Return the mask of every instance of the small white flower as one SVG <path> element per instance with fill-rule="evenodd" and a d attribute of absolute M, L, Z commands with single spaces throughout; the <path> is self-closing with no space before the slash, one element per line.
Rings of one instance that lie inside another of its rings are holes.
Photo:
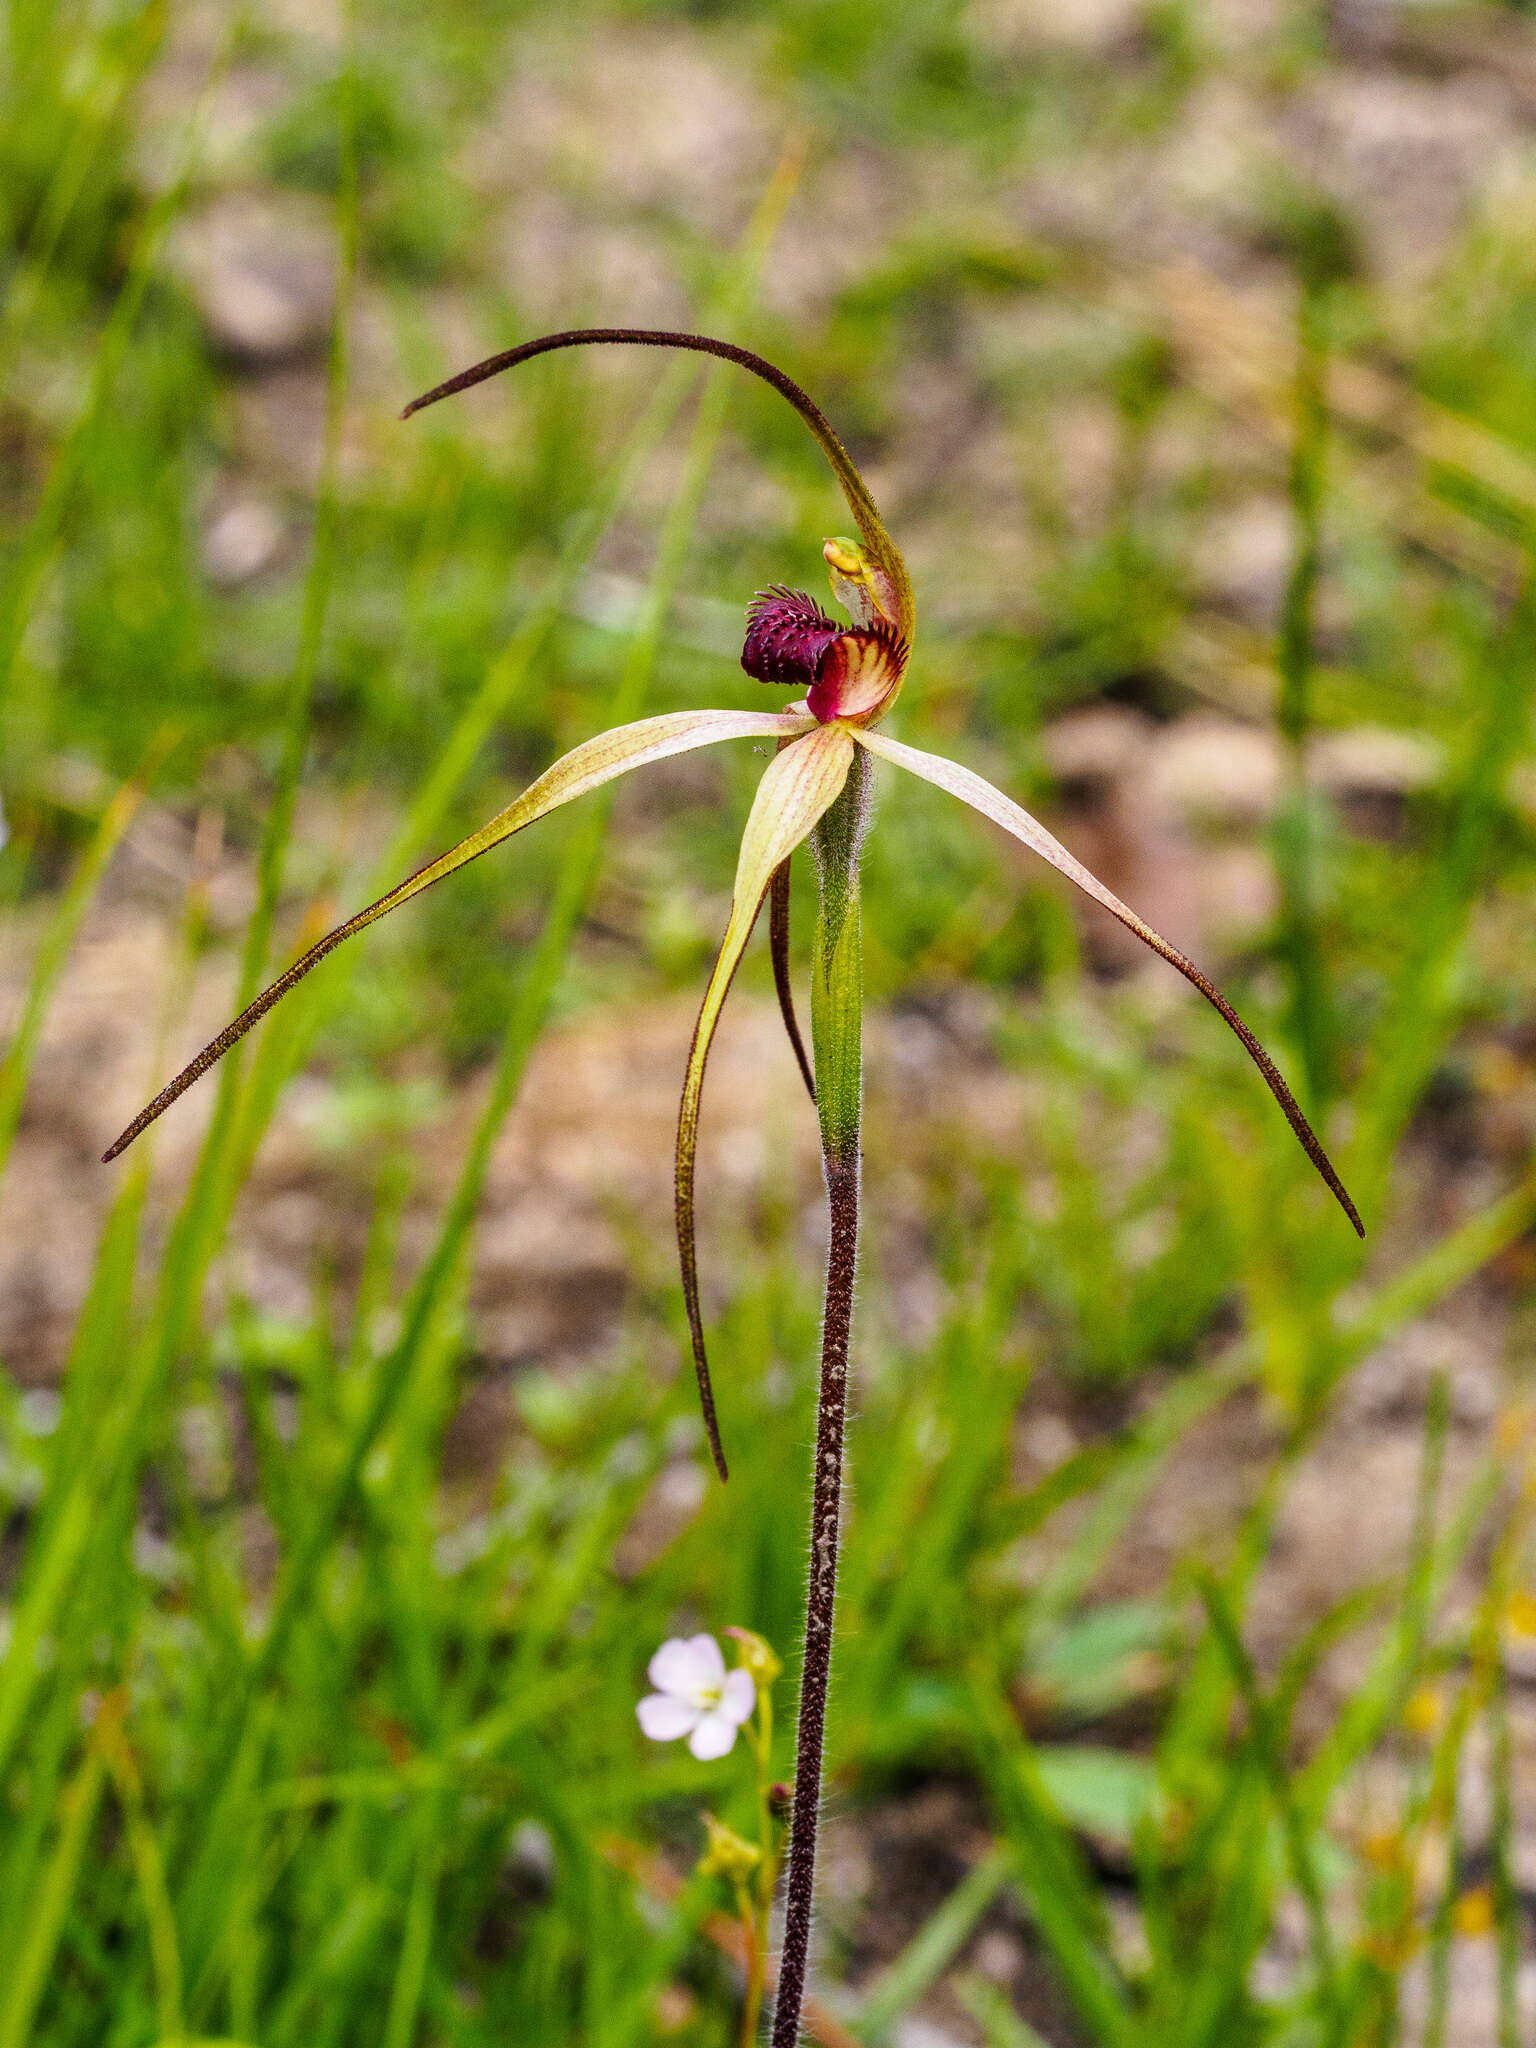
<path fill-rule="evenodd" d="M 649 1661 L 648 1676 L 656 1691 L 639 1701 L 636 1712 L 643 1733 L 653 1740 L 668 1741 L 687 1735 L 694 1757 L 708 1762 L 725 1756 L 733 1746 L 738 1728 L 750 1718 L 755 1708 L 755 1686 L 746 1669 L 726 1670 L 723 1655 L 713 1635 L 701 1634 L 688 1639 L 668 1639 Z"/>

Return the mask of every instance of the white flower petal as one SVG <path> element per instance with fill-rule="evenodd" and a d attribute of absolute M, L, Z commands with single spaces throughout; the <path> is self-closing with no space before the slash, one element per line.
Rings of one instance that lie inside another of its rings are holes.
<path fill-rule="evenodd" d="M 697 1665 L 690 1639 L 668 1638 L 654 1653 L 647 1668 L 648 1677 L 656 1690 L 690 1697 L 698 1688 L 699 1679 Z"/>
<path fill-rule="evenodd" d="M 688 1640 L 688 1648 L 694 1660 L 698 1676 L 696 1683 L 714 1692 L 718 1692 L 726 1676 L 725 1660 L 717 1641 L 711 1634 L 701 1633 Z"/>
<path fill-rule="evenodd" d="M 637 1704 L 636 1713 L 642 1732 L 652 1740 L 663 1741 L 674 1740 L 690 1732 L 699 1721 L 699 1711 L 691 1702 L 669 1695 L 658 1693 L 643 1697 Z"/>
<path fill-rule="evenodd" d="M 718 1711 L 739 1725 L 750 1719 L 756 1705 L 756 1689 L 750 1673 L 739 1668 L 730 1672 L 724 1683 Z"/>
<path fill-rule="evenodd" d="M 724 1659 L 713 1636 L 702 1634 L 689 1639 L 670 1639 L 661 1645 L 648 1665 L 648 1677 L 657 1690 L 696 1700 L 703 1706 L 702 1695 L 718 1692 L 724 1677 Z"/>
<path fill-rule="evenodd" d="M 701 1716 L 689 1739 L 689 1747 L 693 1755 L 701 1761 L 711 1761 L 724 1757 L 733 1748 L 738 1725 L 722 1711 L 712 1711 Z"/>

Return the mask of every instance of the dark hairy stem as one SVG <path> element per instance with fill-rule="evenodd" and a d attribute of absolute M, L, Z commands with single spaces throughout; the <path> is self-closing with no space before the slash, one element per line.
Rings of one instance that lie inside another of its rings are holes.
<path fill-rule="evenodd" d="M 821 1356 L 805 1628 L 785 1903 L 785 1928 L 772 2036 L 773 2048 L 794 2048 L 799 2036 L 812 1926 L 820 1792 L 833 1644 L 850 1339 L 858 1244 L 862 1068 L 862 993 L 859 852 L 869 813 L 869 762 L 859 749 L 845 787 L 813 835 L 821 891 L 812 968 L 811 1025 L 830 1227 Z"/>
<path fill-rule="evenodd" d="M 796 1765 L 786 1888 L 785 1925 L 771 2048 L 794 2048 L 798 2041 L 810 1942 L 825 1725 L 833 1645 L 849 1350 L 858 1233 L 859 1167 L 856 1153 L 851 1159 L 827 1159 L 826 1174 L 831 1224 L 821 1362 L 804 1656 L 797 1733 Z"/>

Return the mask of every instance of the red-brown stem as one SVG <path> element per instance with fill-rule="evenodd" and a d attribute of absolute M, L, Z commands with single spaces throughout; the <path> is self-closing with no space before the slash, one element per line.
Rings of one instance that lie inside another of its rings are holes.
<path fill-rule="evenodd" d="M 811 1101 L 816 1103 L 816 1087 L 811 1064 L 797 1021 L 790 970 L 790 900 L 791 868 L 787 858 L 774 873 L 770 893 L 770 952 L 776 992 L 784 1025 Z"/>
<path fill-rule="evenodd" d="M 817 1106 L 831 1219 L 821 1357 L 806 1615 L 786 1893 L 785 1930 L 772 2038 L 773 2048 L 796 2048 L 811 1939 L 819 1806 L 833 1642 L 850 1337 L 857 1255 L 862 1104 L 862 949 L 858 858 L 869 815 L 869 766 L 864 750 L 857 750 L 847 783 L 812 835 L 821 895 L 812 962 L 811 1018 Z"/>
<path fill-rule="evenodd" d="M 804 1655 L 798 1718 L 795 1780 L 788 1859 L 784 1934 L 771 2048 L 796 2048 L 809 1957 L 825 1725 L 833 1644 L 849 1352 L 858 1234 L 859 1164 L 856 1150 L 851 1157 L 828 1157 L 825 1164 L 831 1226 L 821 1360 Z"/>

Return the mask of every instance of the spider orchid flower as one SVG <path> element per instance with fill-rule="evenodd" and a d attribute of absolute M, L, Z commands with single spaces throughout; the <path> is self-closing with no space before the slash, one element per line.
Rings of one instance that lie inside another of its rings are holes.
<path fill-rule="evenodd" d="M 808 1088 L 815 1087 L 787 989 L 788 856 L 812 833 L 842 791 L 859 749 L 947 790 L 1037 853 L 1126 926 L 1199 989 L 1241 1039 L 1316 1168 L 1362 1235 L 1361 1219 L 1277 1067 L 1225 999 L 1189 960 L 1103 885 L 1027 811 L 962 764 L 899 743 L 876 729 L 900 695 L 912 642 L 916 608 L 906 569 L 849 454 L 811 398 L 775 365 L 730 343 L 689 333 L 599 328 L 548 335 L 480 363 L 413 401 L 404 417 L 542 353 L 597 342 L 695 350 L 739 364 L 775 387 L 800 414 L 827 455 L 862 538 L 830 537 L 822 547 L 833 595 L 852 620 L 842 625 L 806 593 L 775 585 L 751 601 L 741 666 L 763 683 L 805 690 L 804 701 L 782 711 L 703 709 L 651 717 L 597 736 L 572 750 L 485 825 L 326 935 L 252 1002 L 134 1120 L 103 1157 L 112 1161 L 341 943 L 557 808 L 636 768 L 731 739 L 775 738 L 780 749 L 760 783 L 741 841 L 730 917 L 698 1019 L 683 1089 L 676 1159 L 676 1209 L 683 1284 L 697 1378 L 712 1455 L 722 1478 L 726 1476 L 703 1335 L 694 1240 L 694 1170 L 700 1101 L 707 1058 L 725 998 L 765 897 L 772 888 L 773 964 L 787 1026 Z"/>
<path fill-rule="evenodd" d="M 1122 923 L 1196 987 L 1241 1040 L 1313 1164 L 1362 1237 L 1359 1215 L 1278 1069 L 1224 997 L 1188 959 L 1110 891 L 1026 810 L 965 766 L 893 740 L 878 728 L 899 698 L 913 645 L 915 605 L 908 573 L 849 454 L 811 397 L 772 363 L 731 343 L 692 333 L 617 328 L 570 331 L 544 336 L 475 365 L 412 402 L 408 415 L 539 355 L 575 346 L 610 344 L 689 350 L 731 362 L 767 382 L 796 410 L 824 452 L 852 513 L 859 538 L 832 537 L 822 547 L 833 597 L 848 615 L 843 624 L 807 593 L 775 585 L 750 604 L 741 666 L 761 683 L 805 692 L 783 710 L 702 709 L 647 718 L 587 740 L 546 770 L 521 796 L 477 831 L 321 939 L 235 1019 L 139 1114 L 105 1156 L 114 1159 L 340 943 L 559 807 L 638 767 L 730 739 L 773 738 L 779 745 L 757 788 L 741 840 L 730 915 L 699 1014 L 685 1072 L 676 1149 L 676 1223 L 692 1351 L 709 1443 L 721 1478 L 726 1476 L 705 1350 L 694 1241 L 695 1163 L 701 1094 L 709 1051 L 728 991 L 765 899 L 771 898 L 770 948 L 783 1016 L 821 1124 L 831 1224 L 812 1501 L 810 1559 L 782 1956 L 773 2048 L 794 2048 L 809 1952 L 821 1770 L 834 1618 L 848 1357 L 857 1248 L 861 1061 L 858 871 L 872 761 L 888 762 L 946 790 L 1032 850 Z M 821 903 L 812 973 L 812 1058 L 808 1058 L 795 1019 L 788 978 L 789 859 L 808 838 L 817 852 Z M 670 1661 L 644 1711 L 653 1734 L 684 1731 Z M 668 1644 L 660 1657 L 679 1658 L 698 1644 Z"/>

